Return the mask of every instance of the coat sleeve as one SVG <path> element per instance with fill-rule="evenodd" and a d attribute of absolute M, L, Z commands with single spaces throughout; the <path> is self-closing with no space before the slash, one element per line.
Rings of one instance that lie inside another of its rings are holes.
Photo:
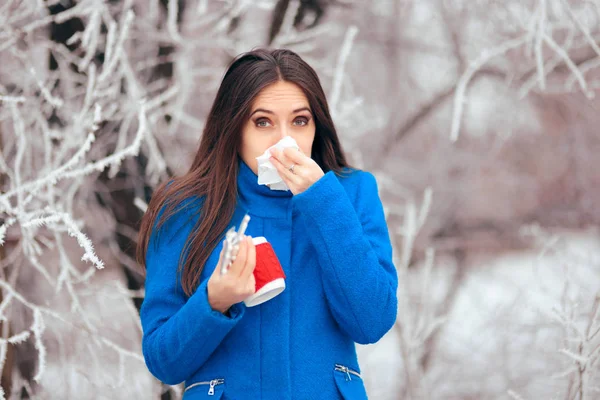
<path fill-rule="evenodd" d="M 178 270 L 178 261 L 188 236 L 193 228 L 193 218 L 189 211 L 180 211 L 171 216 L 157 232 L 156 223 L 164 210 L 164 206 L 152 230 L 146 255 L 145 297 L 141 307 L 140 314 L 143 331 L 142 350 L 147 367 L 156 378 L 167 384 L 173 385 L 184 381 L 202 366 L 228 333 L 244 315 L 245 307 L 242 302 L 230 307 L 229 317 L 212 309 L 208 301 L 207 286 L 208 278 L 202 281 L 195 292 L 188 298 L 183 291 Z"/>
<path fill-rule="evenodd" d="M 397 293 L 398 279 L 396 270 L 392 260 L 392 248 L 376 181 L 371 172 L 355 171 L 358 176 L 345 179 L 356 179 L 358 193 L 354 205 L 334 172 L 330 171 L 307 189 L 294 197 L 295 206 L 302 215 L 311 240 L 316 250 L 321 267 L 323 285 L 327 301 L 334 318 L 342 329 L 357 343 L 365 344 L 377 342 L 394 324 L 397 313 Z"/>

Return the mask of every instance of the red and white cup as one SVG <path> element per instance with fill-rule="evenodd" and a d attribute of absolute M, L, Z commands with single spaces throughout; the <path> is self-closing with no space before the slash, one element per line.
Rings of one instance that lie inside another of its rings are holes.
<path fill-rule="evenodd" d="M 286 286 L 285 281 L 285 275 L 281 265 L 274 251 L 272 246 L 263 236 L 253 238 L 253 242 L 256 247 L 256 265 L 254 271 L 255 283 L 255 293 L 244 300 L 245 306 L 252 307 L 261 304 L 273 298 L 283 292 Z"/>

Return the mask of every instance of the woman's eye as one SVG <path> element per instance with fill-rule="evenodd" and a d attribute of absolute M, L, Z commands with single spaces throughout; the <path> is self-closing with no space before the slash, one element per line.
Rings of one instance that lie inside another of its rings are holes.
<path fill-rule="evenodd" d="M 294 122 L 295 125 L 300 126 L 304 126 L 308 124 L 308 118 L 304 117 L 299 117 L 301 118 L 297 118 Z"/>
<path fill-rule="evenodd" d="M 266 119 L 260 119 L 255 122 L 255 123 L 257 127 L 267 127 L 269 125 L 269 121 Z"/>

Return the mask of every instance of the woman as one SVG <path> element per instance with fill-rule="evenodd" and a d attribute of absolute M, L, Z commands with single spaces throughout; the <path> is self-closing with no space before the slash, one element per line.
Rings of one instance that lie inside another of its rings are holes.
<path fill-rule="evenodd" d="M 288 50 L 256 50 L 239 56 L 227 70 L 207 120 L 198 151 L 188 173 L 157 189 L 142 220 L 137 258 L 146 268 L 146 294 L 141 310 L 144 358 L 149 369 L 157 379 L 172 385 L 185 381 L 184 399 L 366 399 L 354 343 L 375 343 L 394 325 L 397 308 L 397 276 L 392 260 L 392 249 L 374 175 L 348 167 L 327 106 L 326 98 L 315 71 L 296 54 Z M 254 292 L 255 249 L 251 237 L 264 236 L 271 244 L 286 274 L 286 290 L 260 306 L 246 307 L 243 300 Z M 301 149 L 272 152 L 272 161 L 290 191 L 273 190 L 257 183 L 257 156 L 289 134 Z M 222 255 L 220 242 L 229 227 L 238 225 L 247 211 L 251 219 L 237 256 L 228 273 L 221 276 L 217 267 Z"/>

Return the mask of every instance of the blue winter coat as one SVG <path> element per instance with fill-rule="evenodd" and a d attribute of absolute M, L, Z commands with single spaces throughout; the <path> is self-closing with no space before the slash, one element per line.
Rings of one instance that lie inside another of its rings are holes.
<path fill-rule="evenodd" d="M 286 288 L 280 295 L 258 306 L 247 308 L 243 302 L 233 305 L 228 316 L 211 309 L 207 297 L 207 282 L 217 263 L 221 245 L 213 251 L 204 268 L 199 286 L 191 297 L 186 296 L 181 288 L 178 260 L 185 242 L 197 219 L 202 200 L 197 198 L 187 200 L 187 207 L 170 218 L 157 233 L 154 225 L 146 256 L 146 289 L 141 311 L 143 334 L 142 348 L 147 366 L 155 377 L 168 384 L 185 383 L 184 399 L 286 400 L 293 399 L 367 399 L 354 344 L 375 343 L 394 325 L 397 312 L 397 275 L 392 260 L 392 249 L 375 178 L 368 172 L 353 170 L 345 177 L 329 172 L 301 194 L 294 195 L 289 191 L 273 191 L 257 182 L 257 175 L 240 159 L 238 179 L 238 205 L 230 225 L 238 226 L 247 210 L 252 218 L 245 234 L 255 237 L 264 236 L 271 243 L 286 275 Z"/>

